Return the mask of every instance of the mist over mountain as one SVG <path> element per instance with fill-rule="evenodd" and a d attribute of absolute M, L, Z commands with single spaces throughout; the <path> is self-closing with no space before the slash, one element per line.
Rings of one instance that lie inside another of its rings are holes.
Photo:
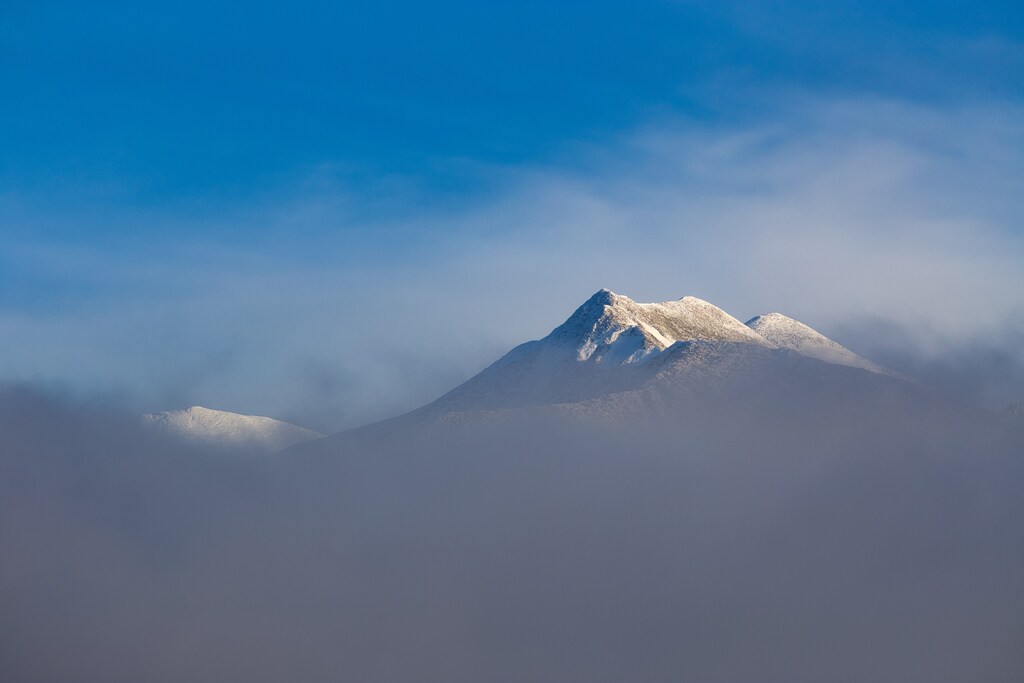
<path fill-rule="evenodd" d="M 793 350 L 800 354 L 820 360 L 827 363 L 861 368 L 875 372 L 887 372 L 884 368 L 854 353 L 801 322 L 788 317 L 780 313 L 771 313 L 757 316 L 747 321 L 746 325 L 776 346 Z"/>
<path fill-rule="evenodd" d="M 263 416 L 240 415 L 236 413 L 209 409 L 198 405 L 186 409 L 145 414 L 141 419 L 145 425 L 169 437 L 206 442 L 226 448 L 278 451 L 289 446 L 319 438 L 323 435 L 311 430 L 286 422 Z"/>
<path fill-rule="evenodd" d="M 0 15 L 0 683 L 1024 683 L 1024 17 L 1019 0 L 807 2 L 445 2 L 109 2 L 2 2 Z"/>
<path fill-rule="evenodd" d="M 369 435 L 428 428 L 435 425 L 538 419 L 624 426 L 695 425 L 720 412 L 781 410 L 793 402 L 819 410 L 884 411 L 890 404 L 899 408 L 930 409 L 950 400 L 905 377 L 861 357 L 803 323 L 778 313 L 757 316 L 745 324 L 709 302 L 690 296 L 662 303 L 641 303 L 602 288 L 544 338 L 519 345 L 478 374 L 427 405 L 410 413 L 309 444 L 309 450 L 325 451 L 340 442 Z"/>
<path fill-rule="evenodd" d="M 772 313 L 743 323 L 711 304 L 691 297 L 648 305 L 602 289 L 544 338 L 518 346 L 476 376 L 421 409 L 374 425 L 292 446 L 274 458 L 260 436 L 280 437 L 281 422 L 200 408 L 143 420 L 18 386 L 0 389 L 0 546 L 14 550 L 0 566 L 0 679 L 23 681 L 360 681 L 392 683 L 735 681 L 953 683 L 969 680 L 1016 683 L 1024 674 L 1017 634 L 1024 630 L 1024 553 L 1018 526 L 1024 512 L 1024 432 L 1015 421 L 966 405 L 862 358 L 797 321 Z M 183 426 L 202 438 L 181 438 Z"/>
<path fill-rule="evenodd" d="M 388 682 L 758 680 L 921 683 L 979 680 L 1012 683 L 1024 674 L 1017 634 L 1024 625 L 1024 554 L 1019 535 L 1024 436 L 994 417 L 904 403 L 823 405 L 812 395 L 774 395 L 775 404 L 726 402 L 683 425 L 665 421 L 640 428 L 523 419 L 468 429 L 438 429 L 267 458 L 161 438 L 136 421 L 21 389 L 0 391 L 0 545 L 13 550 L 0 565 L 0 678 L 21 681 L 318 681 L 355 680 Z"/>

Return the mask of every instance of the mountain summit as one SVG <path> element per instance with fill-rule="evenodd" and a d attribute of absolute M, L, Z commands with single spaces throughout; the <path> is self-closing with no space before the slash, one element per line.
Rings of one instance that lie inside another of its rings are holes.
<path fill-rule="evenodd" d="M 496 409 L 573 402 L 629 389 L 656 369 L 659 357 L 676 354 L 679 344 L 722 344 L 761 349 L 774 348 L 774 344 L 721 309 L 703 300 L 688 296 L 677 300 L 658 303 L 641 303 L 603 288 L 578 307 L 568 319 L 543 338 L 519 345 L 482 372 L 439 399 L 429 409 L 460 410 Z"/>
<path fill-rule="evenodd" d="M 692 296 L 661 303 L 638 303 L 629 298 L 603 288 L 585 302 L 562 324 L 540 341 L 570 346 L 579 361 L 622 363 L 639 362 L 679 341 L 701 340 L 746 342 L 765 345 L 766 341 L 758 334 L 716 306 Z"/>
<path fill-rule="evenodd" d="M 607 289 L 601 289 L 580 306 L 565 322 L 535 344 L 571 352 L 576 361 L 617 365 L 643 362 L 679 342 L 736 342 L 771 348 L 786 349 L 827 363 L 856 367 L 874 372 L 890 372 L 880 366 L 861 357 L 803 323 L 780 313 L 759 315 L 744 323 L 711 303 L 692 296 L 659 303 L 641 303 Z"/>
<path fill-rule="evenodd" d="M 353 432 L 366 433 L 427 423 L 468 421 L 505 415 L 536 412 L 599 421 L 692 417 L 702 411 L 735 410 L 746 404 L 770 405 L 781 397 L 801 396 L 802 406 L 820 402 L 884 405 L 887 401 L 920 394 L 920 387 L 856 354 L 799 321 L 777 313 L 758 316 L 744 323 L 709 302 L 691 296 L 659 303 L 640 303 L 604 288 L 593 295 L 545 337 L 519 345 L 484 370 L 431 403 L 415 411 Z"/>

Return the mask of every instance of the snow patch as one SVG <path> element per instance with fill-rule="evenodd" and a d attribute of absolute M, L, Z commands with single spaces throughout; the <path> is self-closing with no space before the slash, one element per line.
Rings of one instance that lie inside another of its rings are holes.
<path fill-rule="evenodd" d="M 143 423 L 169 436 L 194 440 L 225 446 L 256 448 L 265 451 L 278 451 L 293 445 L 322 437 L 319 433 L 290 423 L 263 416 L 244 415 L 225 411 L 214 410 L 198 406 L 194 406 L 187 409 L 146 414 L 140 417 Z"/>
<path fill-rule="evenodd" d="M 861 368 L 872 372 L 890 374 L 886 369 L 856 354 L 803 323 L 777 312 L 753 317 L 746 323 L 748 327 L 775 345 L 827 363 Z"/>

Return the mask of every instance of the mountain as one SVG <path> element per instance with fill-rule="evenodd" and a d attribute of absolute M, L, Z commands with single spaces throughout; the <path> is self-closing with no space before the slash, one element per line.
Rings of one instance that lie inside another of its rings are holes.
<path fill-rule="evenodd" d="M 802 355 L 817 359 L 827 363 L 856 367 L 879 373 L 892 372 L 854 353 L 801 322 L 779 313 L 770 313 L 754 317 L 746 323 L 748 327 L 779 348 L 790 349 Z"/>
<path fill-rule="evenodd" d="M 538 343 L 571 350 L 577 360 L 598 363 L 633 363 L 642 361 L 680 341 L 692 340 L 744 342 L 766 346 L 765 340 L 738 320 L 706 301 L 690 296 L 674 301 L 659 303 L 639 303 L 603 288 L 577 309 L 568 320 Z"/>
<path fill-rule="evenodd" d="M 167 435 L 196 440 L 221 446 L 245 447 L 268 451 L 276 451 L 322 437 L 319 433 L 290 423 L 268 417 L 245 415 L 194 406 L 187 409 L 146 414 L 141 417 L 143 423 Z"/>
<path fill-rule="evenodd" d="M 935 401 L 930 391 L 856 354 L 804 324 L 775 312 L 755 317 L 746 324 L 710 303 L 691 296 L 663 303 L 639 303 L 604 288 L 593 295 L 545 337 L 519 345 L 484 370 L 431 403 L 410 413 L 342 434 L 342 439 L 438 424 L 469 423 L 535 415 L 601 423 L 693 420 L 730 411 L 791 409 L 852 411 L 883 410 L 889 405 Z"/>
<path fill-rule="evenodd" d="M 706 301 L 690 296 L 662 303 L 639 303 L 603 288 L 586 301 L 563 323 L 544 338 L 519 345 L 488 368 L 426 407 L 436 412 L 494 409 L 572 403 L 637 389 L 655 383 L 664 385 L 670 382 L 693 386 L 703 381 L 720 382 L 744 364 L 785 364 L 820 370 L 819 364 L 848 366 L 876 373 L 886 372 L 883 368 L 857 355 L 804 324 L 780 314 L 759 315 L 746 324 Z"/>
<path fill-rule="evenodd" d="M 676 354 L 674 346 L 684 342 L 722 343 L 739 347 L 772 348 L 773 344 L 735 318 L 706 301 L 693 297 L 655 304 L 639 303 L 603 288 L 585 302 L 563 323 L 542 339 L 521 344 L 479 374 L 433 403 L 435 409 L 458 410 L 506 408 L 571 402 L 633 388 L 657 366 L 655 360 L 667 353 Z"/>

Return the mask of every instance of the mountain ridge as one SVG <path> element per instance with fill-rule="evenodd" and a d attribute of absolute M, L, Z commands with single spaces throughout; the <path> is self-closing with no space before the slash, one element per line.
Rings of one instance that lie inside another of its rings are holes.
<path fill-rule="evenodd" d="M 477 374 L 427 404 L 406 414 L 339 433 L 335 436 L 376 433 L 423 424 L 439 424 L 515 415 L 569 416 L 587 421 L 639 420 L 706 413 L 708 406 L 766 404 L 782 396 L 827 397 L 835 404 L 842 404 L 844 392 L 884 403 L 897 395 L 923 397 L 926 390 L 915 382 L 858 355 L 800 321 L 776 312 L 756 316 L 744 323 L 713 304 L 693 296 L 657 303 L 642 303 L 603 288 L 592 295 L 544 337 L 517 345 Z M 260 416 L 248 416 L 198 407 L 143 416 L 144 421 L 175 435 L 230 445 L 256 444 L 271 450 L 294 448 L 324 436 L 296 425 Z"/>
<path fill-rule="evenodd" d="M 885 368 L 856 354 L 802 322 L 777 312 L 755 316 L 744 324 L 778 347 L 790 349 L 800 354 L 833 364 L 857 367 L 877 373 L 893 373 Z"/>
<path fill-rule="evenodd" d="M 782 396 L 810 398 L 816 391 L 829 393 L 831 403 L 842 405 L 844 391 L 880 405 L 892 400 L 931 400 L 923 387 L 858 355 L 797 320 L 778 314 L 757 315 L 745 324 L 707 301 L 689 296 L 661 303 L 640 303 L 607 289 L 600 289 L 544 337 L 518 345 L 477 374 L 431 402 L 411 412 L 335 435 L 341 437 L 383 433 L 428 424 L 472 422 L 476 419 L 543 414 L 568 416 L 586 421 L 645 419 L 655 415 L 670 418 L 707 412 L 709 406 L 768 404 Z"/>
<path fill-rule="evenodd" d="M 264 416 L 247 415 L 197 406 L 193 406 L 186 409 L 144 414 L 140 419 L 147 426 L 168 436 L 232 447 L 256 447 L 271 451 L 277 451 L 325 436 L 318 432 L 281 420 Z"/>

